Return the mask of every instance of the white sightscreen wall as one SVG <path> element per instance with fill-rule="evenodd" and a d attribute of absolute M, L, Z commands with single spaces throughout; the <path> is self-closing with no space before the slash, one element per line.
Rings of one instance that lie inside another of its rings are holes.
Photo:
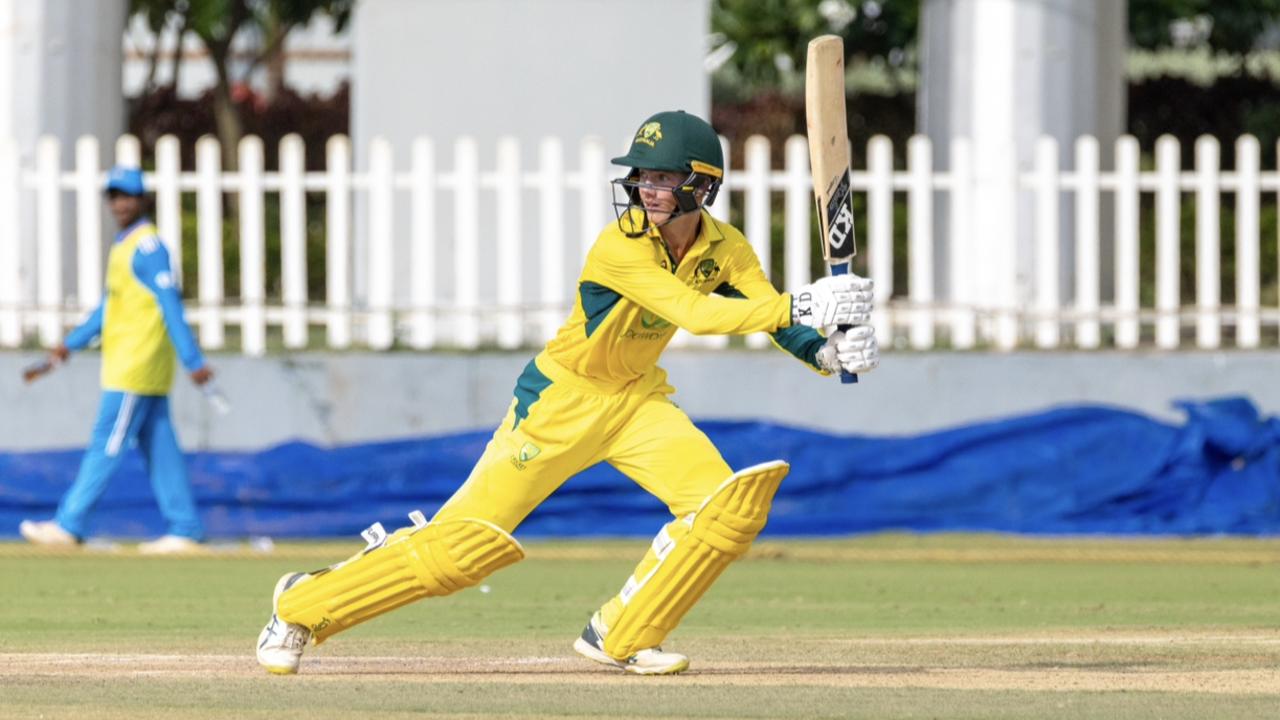
<path fill-rule="evenodd" d="M 381 135 L 392 142 L 396 172 L 408 171 L 413 139 L 425 135 L 434 141 L 436 167 L 447 173 L 453 168 L 453 141 L 467 135 L 478 141 L 480 172 L 494 169 L 497 139 L 508 134 L 520 140 L 522 168 L 539 168 L 538 144 L 546 135 L 563 138 L 565 167 L 577 168 L 579 139 L 592 134 L 605 139 L 610 157 L 622 154 L 623 143 L 648 116 L 660 110 L 683 109 L 708 118 L 710 107 L 709 79 L 703 67 L 710 12 L 707 0 L 432 0 L 363 0 L 357 4 L 353 28 L 352 132 L 356 167 L 367 168 L 369 139 Z M 437 196 L 436 237 L 440 246 L 435 291 L 443 299 L 453 297 L 451 197 L 448 192 Z M 394 213 L 395 298 L 408 298 L 409 192 L 396 193 Z M 521 231 L 525 283 L 537 288 L 537 213 L 523 213 L 529 219 Z M 482 212 L 478 247 L 481 266 L 494 255 L 496 225 L 492 213 Z M 579 245 L 577 192 L 568 192 L 564 209 L 566 248 Z M 356 206 L 352 239 L 357 259 L 366 257 L 360 246 L 368 240 L 368 207 Z M 565 282 L 573 283 L 581 266 L 577 253 L 566 253 Z M 354 266 L 357 299 L 367 295 L 366 266 Z M 497 296 L 493 277 L 479 288 L 481 304 Z M 480 207 L 493 207 L 494 190 L 481 190 Z M 525 208 L 538 208 L 536 194 L 526 191 L 521 198 Z"/>
<path fill-rule="evenodd" d="M 61 166 L 66 169 L 73 167 L 75 140 L 83 134 L 101 139 L 100 163 L 111 162 L 111 142 L 125 131 L 126 110 L 122 93 L 121 42 L 127 8 L 126 0 L 0 0 L 0 138 L 14 141 L 24 166 L 31 167 L 37 138 L 46 134 L 58 137 L 62 148 Z M 24 268 L 35 268 L 34 194 L 25 190 L 17 205 Z M 74 257 L 76 240 L 72 200 L 66 199 L 63 207 L 61 232 L 63 257 Z M 75 295 L 76 273 L 74 262 L 64 264 L 62 286 L 64 295 Z M 23 277 L 23 296 L 35 300 L 35 276 Z"/>

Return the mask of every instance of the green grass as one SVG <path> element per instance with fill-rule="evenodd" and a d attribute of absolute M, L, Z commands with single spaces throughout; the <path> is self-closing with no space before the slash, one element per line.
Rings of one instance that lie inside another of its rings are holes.
<path fill-rule="evenodd" d="M 340 560 L 353 545 L 289 545 L 270 556 L 235 551 L 197 559 L 149 559 L 126 553 L 42 553 L 0 543 L 0 717 L 308 717 L 599 717 L 1134 718 L 1275 717 L 1280 697 L 1280 540 L 1132 541 L 1022 539 L 984 536 L 880 536 L 839 542 L 766 543 L 727 573 L 666 644 L 693 657 L 692 672 L 673 678 L 636 678 L 578 661 L 568 647 L 591 611 L 616 590 L 645 546 L 643 541 L 531 544 L 528 559 L 486 580 L 487 589 L 414 604 L 308 650 L 301 675 L 285 679 L 258 673 L 251 647 L 269 611 L 270 588 L 282 572 Z"/>

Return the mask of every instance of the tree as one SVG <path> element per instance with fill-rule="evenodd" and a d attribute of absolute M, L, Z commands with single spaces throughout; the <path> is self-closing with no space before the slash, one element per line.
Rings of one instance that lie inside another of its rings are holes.
<path fill-rule="evenodd" d="M 1130 35 L 1135 46 L 1150 49 L 1177 48 L 1200 44 L 1207 45 L 1214 53 L 1241 59 L 1255 49 L 1259 38 L 1280 16 L 1280 0 L 1129 0 Z"/>
<path fill-rule="evenodd" d="M 920 8 L 919 0 L 714 0 L 710 24 L 719 47 L 712 52 L 727 57 L 727 66 L 748 88 L 795 84 L 803 68 L 808 41 L 817 35 L 834 34 L 841 36 L 845 42 L 846 61 L 882 59 L 892 68 L 901 64 L 916 41 Z"/>
<path fill-rule="evenodd" d="M 163 26 L 170 16 L 176 18 L 180 27 L 188 29 L 199 38 L 215 68 L 216 83 L 213 94 L 214 116 L 226 168 L 237 168 L 237 147 L 243 135 L 243 119 L 233 97 L 233 87 L 245 81 L 261 64 L 275 65 L 272 90 L 278 90 L 282 69 L 279 62 L 285 39 L 294 27 L 306 24 L 319 13 L 333 18 L 336 30 L 341 30 L 350 19 L 356 0 L 131 0 L 131 13 L 144 14 L 150 27 Z M 259 41 L 243 71 L 235 77 L 231 68 L 233 49 L 239 50 L 235 43 L 242 34 L 256 34 Z"/>

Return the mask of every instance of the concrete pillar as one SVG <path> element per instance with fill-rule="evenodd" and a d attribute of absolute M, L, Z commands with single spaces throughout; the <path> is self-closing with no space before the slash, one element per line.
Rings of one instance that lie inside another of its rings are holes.
<path fill-rule="evenodd" d="M 47 133 L 61 140 L 63 169 L 72 168 L 75 138 L 86 134 L 98 137 L 104 152 L 103 164 L 111 162 L 110 148 L 125 129 L 126 111 L 122 90 L 122 38 L 128 6 L 125 0 L 0 0 L 0 137 L 15 142 L 24 168 L 31 165 L 36 138 Z M 33 204 L 24 192 L 19 221 L 23 239 L 24 284 L 33 286 L 35 261 Z M 75 228 L 71 202 L 66 202 L 63 221 L 63 258 L 75 258 Z M 63 286 L 69 294 L 75 293 L 75 262 L 64 262 Z M 28 287 L 24 296 L 34 298 L 34 287 Z"/>
<path fill-rule="evenodd" d="M 973 206 L 975 254 L 984 261 L 970 264 L 979 306 L 1005 308 L 1030 302 L 1034 295 L 1033 198 L 1017 189 L 1015 172 L 1024 173 L 1033 169 L 1035 141 L 1044 134 L 1058 139 L 1062 169 L 1073 169 L 1072 147 L 1076 138 L 1086 133 L 1100 138 L 1104 169 L 1110 168 L 1111 148 L 1123 129 L 1126 115 L 1124 74 L 1127 4 L 1124 0 L 923 0 L 921 23 L 921 84 L 918 92 L 919 130 L 933 139 L 935 167 L 946 167 L 952 137 L 973 138 L 974 175 Z M 934 275 L 939 297 L 948 297 L 947 198 L 943 193 L 935 220 L 935 256 L 940 264 Z M 1072 287 L 1072 216 L 1067 205 L 1060 214 L 1060 286 L 1066 299 Z M 1109 278 L 1110 243 L 1103 237 L 1103 278 Z"/>

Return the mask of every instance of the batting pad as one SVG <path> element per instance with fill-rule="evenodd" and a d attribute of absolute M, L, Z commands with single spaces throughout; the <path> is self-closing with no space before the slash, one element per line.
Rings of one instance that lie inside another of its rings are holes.
<path fill-rule="evenodd" d="M 473 517 L 400 529 L 382 543 L 295 585 L 279 597 L 277 613 L 282 620 L 303 625 L 310 629 L 317 644 L 334 634 L 423 597 L 447 595 L 476 584 L 492 573 L 525 557 L 523 548 L 511 535 L 488 522 Z"/>
<path fill-rule="evenodd" d="M 678 520 L 663 528 L 650 551 L 618 597 L 623 607 L 616 617 L 608 618 L 604 642 L 604 652 L 617 660 L 626 660 L 638 651 L 658 646 L 732 561 L 745 554 L 765 524 L 774 494 L 789 471 L 789 465 L 782 461 L 772 461 L 738 471 L 718 487 L 691 517 Z"/>

